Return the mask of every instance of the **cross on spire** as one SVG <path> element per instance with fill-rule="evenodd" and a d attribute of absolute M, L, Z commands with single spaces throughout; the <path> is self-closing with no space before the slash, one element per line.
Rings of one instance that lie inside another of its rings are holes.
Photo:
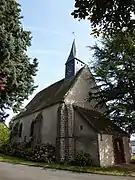
<path fill-rule="evenodd" d="M 74 38 L 75 40 L 75 32 L 72 32 Z"/>

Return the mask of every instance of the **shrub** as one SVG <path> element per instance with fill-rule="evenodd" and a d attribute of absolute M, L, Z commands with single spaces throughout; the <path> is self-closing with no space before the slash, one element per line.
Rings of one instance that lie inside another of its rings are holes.
<path fill-rule="evenodd" d="M 15 143 L 14 145 L 13 143 L 12 151 L 13 149 L 14 156 L 19 157 L 25 158 L 25 154 L 27 150 L 26 147 L 26 143 Z"/>
<path fill-rule="evenodd" d="M 8 154 L 6 153 L 7 151 L 7 144 L 2 144 L 4 145 L 0 145 L 0 153 Z"/>
<path fill-rule="evenodd" d="M 0 151 L 1 152 L 7 155 L 19 157 L 26 158 L 24 159 L 40 162 L 48 162 L 46 163 L 54 162 L 56 158 L 55 157 L 55 147 L 54 147 L 50 144 L 45 144 L 37 145 L 33 148 L 29 148 L 28 149 L 29 145 L 28 143 L 11 143 L 7 144 L 3 144 L 5 145 L 1 146 Z"/>
<path fill-rule="evenodd" d="M 0 147 L 0 151 L 6 155 L 16 156 L 20 156 L 18 155 L 17 154 L 19 146 L 19 143 L 6 143 L 8 144 L 4 144 Z M 19 152 L 18 154 L 20 154 Z"/>
<path fill-rule="evenodd" d="M 54 147 L 50 144 L 43 144 L 41 145 L 37 145 L 33 148 L 31 152 L 27 154 L 29 155 L 26 157 L 30 160 L 41 162 L 48 162 L 46 163 L 54 162 L 56 158 L 55 157 L 55 147 Z"/>
<path fill-rule="evenodd" d="M 89 153 L 85 153 L 82 151 L 78 152 L 76 152 L 74 160 L 71 162 L 69 162 L 73 165 L 80 166 L 88 166 L 92 164 L 92 160 L 90 154 Z"/>

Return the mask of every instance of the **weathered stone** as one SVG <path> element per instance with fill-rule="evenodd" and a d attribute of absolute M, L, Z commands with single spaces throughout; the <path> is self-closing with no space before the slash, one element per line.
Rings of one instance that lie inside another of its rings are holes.
<path fill-rule="evenodd" d="M 59 154 L 59 159 L 62 161 L 66 161 L 64 160 L 68 159 L 68 113 L 67 108 L 65 104 L 66 103 L 62 103 L 59 107 L 58 114 L 58 124 L 57 128 L 58 126 L 57 132 L 58 130 L 57 135 L 57 146 L 56 148 L 58 153 L 58 149 L 58 147 L 60 152 L 57 154 Z"/>

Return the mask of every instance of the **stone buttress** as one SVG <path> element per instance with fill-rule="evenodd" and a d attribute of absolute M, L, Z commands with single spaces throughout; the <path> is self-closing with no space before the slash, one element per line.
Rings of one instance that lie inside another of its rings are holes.
<path fill-rule="evenodd" d="M 57 159 L 61 161 L 69 161 L 74 159 L 74 140 L 74 113 L 72 105 L 68 105 L 63 102 L 63 103 L 60 104 L 58 111 L 58 117 L 57 130 L 56 147 Z"/>

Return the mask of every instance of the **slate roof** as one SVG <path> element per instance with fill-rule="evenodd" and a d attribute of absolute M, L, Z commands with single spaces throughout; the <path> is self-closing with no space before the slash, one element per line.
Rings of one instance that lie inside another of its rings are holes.
<path fill-rule="evenodd" d="M 84 118 L 85 118 L 88 122 L 97 132 L 109 134 L 120 134 L 125 136 L 129 136 L 129 134 L 124 131 L 116 125 L 110 120 L 106 118 L 99 112 L 83 108 L 78 106 L 74 106 L 75 110 Z"/>
<path fill-rule="evenodd" d="M 74 39 L 71 49 L 69 56 L 66 63 L 68 63 L 75 58 L 76 58 L 76 50 L 75 39 Z"/>
<path fill-rule="evenodd" d="M 26 110 L 17 115 L 14 119 L 17 119 L 21 117 L 26 116 L 33 113 L 45 108 L 52 105 L 62 101 L 64 97 L 64 96 L 72 86 L 81 72 L 84 68 L 84 67 L 80 69 L 75 76 L 69 79 L 63 79 L 55 83 L 44 89 L 35 95 L 35 96 L 29 103 L 25 108 Z"/>

